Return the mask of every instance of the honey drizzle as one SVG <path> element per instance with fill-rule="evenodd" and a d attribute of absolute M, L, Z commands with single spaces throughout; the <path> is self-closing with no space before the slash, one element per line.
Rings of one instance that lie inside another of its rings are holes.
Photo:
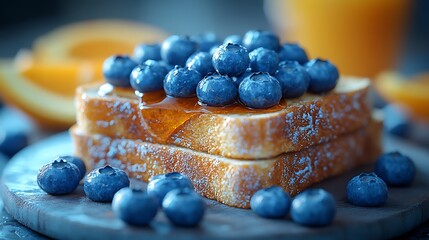
<path fill-rule="evenodd" d="M 181 126 L 186 123 L 189 119 L 202 114 L 259 114 L 275 112 L 285 108 L 287 104 L 285 100 L 281 100 L 279 104 L 267 109 L 253 109 L 245 107 L 239 102 L 223 107 L 212 107 L 203 105 L 199 103 L 197 97 L 185 98 L 177 98 L 166 96 L 165 92 L 161 91 L 146 93 L 141 93 L 137 91 L 133 92 L 132 88 L 120 88 L 114 87 L 109 84 L 103 84 L 97 93 L 101 96 L 113 96 L 133 98 L 137 97 L 139 101 L 139 107 L 140 111 L 138 111 L 141 122 L 143 126 L 152 136 L 158 142 L 166 142 L 169 137 Z"/>

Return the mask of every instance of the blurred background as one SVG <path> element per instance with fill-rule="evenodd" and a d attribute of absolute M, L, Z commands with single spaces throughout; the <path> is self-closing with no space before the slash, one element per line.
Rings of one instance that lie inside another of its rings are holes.
<path fill-rule="evenodd" d="M 314 26 L 305 30 L 314 34 L 325 33 L 333 38 L 340 32 L 329 32 L 339 28 L 328 24 L 342 25 L 345 35 L 352 33 L 353 37 L 360 37 L 353 34 L 357 29 L 352 25 L 360 25 L 368 31 L 375 43 L 379 44 L 379 48 L 383 48 L 382 41 L 378 42 L 376 38 L 392 37 L 385 40 L 384 45 L 400 40 L 401 47 L 400 52 L 401 56 L 393 65 L 405 73 L 421 72 L 429 69 L 429 43 L 429 17 L 426 13 L 429 9 L 429 1 L 421 0 L 399 0 L 359 1 L 353 0 L 347 2 L 360 2 L 358 6 L 340 1 L 331 0 L 323 1 L 305 1 L 271 0 L 238 0 L 234 1 L 220 0 L 216 1 L 182 0 L 173 1 L 163 0 L 154 1 L 146 0 L 108 0 L 101 2 L 97 0 L 78 1 L 66 0 L 61 1 L 49 0 L 38 2 L 27 0 L 1 1 L 0 6 L 0 57 L 14 57 L 20 48 L 30 48 L 36 38 L 66 24 L 84 20 L 113 18 L 118 19 L 128 19 L 146 23 L 164 30 L 169 33 L 190 35 L 210 31 L 214 32 L 221 38 L 231 34 L 243 34 L 250 29 L 274 29 L 283 34 L 283 40 L 288 39 L 286 31 L 293 31 L 290 27 L 304 28 L 304 26 L 292 26 L 300 17 L 305 18 L 312 14 L 314 19 L 309 19 Z M 352 19 L 351 12 L 356 11 L 359 7 L 368 13 L 356 13 L 356 18 Z M 400 38 L 386 28 L 392 28 L 402 34 Z M 323 19 L 323 12 L 332 17 L 335 21 Z M 293 41 L 299 41 L 302 36 L 298 34 Z M 345 18 L 350 18 L 347 22 L 343 22 Z M 326 28 L 323 21 L 328 22 Z M 322 28 L 317 32 L 314 28 Z"/>
<path fill-rule="evenodd" d="M 338 66 L 342 74 L 369 77 L 373 80 L 376 91 L 374 97 L 376 107 L 383 108 L 388 115 L 385 125 L 388 131 L 403 137 L 411 138 L 420 144 L 429 146 L 427 138 L 429 117 L 429 59 L 429 1 L 423 0 L 326 0 L 322 1 L 302 0 L 240 0 L 232 1 L 184 0 L 168 1 L 130 0 L 122 1 L 116 0 L 58 1 L 54 0 L 36 1 L 19 0 L 15 1 L 1 1 L 0 7 L 0 98 L 5 106 L 0 115 L 0 143 L 7 141 L 10 132 L 31 132 L 21 139 L 21 146 L 40 138 L 68 128 L 74 121 L 73 99 L 74 88 L 83 82 L 101 78 L 100 63 L 107 53 L 116 49 L 130 48 L 137 42 L 150 42 L 162 40 L 169 33 L 190 35 L 213 32 L 219 40 L 230 34 L 243 34 L 250 29 L 269 29 L 277 32 L 283 41 L 300 42 L 311 58 L 320 57 L 329 59 Z M 135 23 L 122 22 L 118 25 L 107 23 L 102 26 L 87 24 L 91 20 L 100 19 L 128 20 Z M 122 45 L 110 45 L 106 41 L 101 44 L 100 36 L 110 40 L 120 41 Z M 99 58 L 94 57 L 97 50 L 104 51 Z M 75 29 L 64 27 L 79 22 Z M 82 74 L 88 68 L 94 70 Z M 11 156 L 16 149 L 6 154 Z"/>
<path fill-rule="evenodd" d="M 270 27 L 264 12 L 264 2 L 260 0 L 243 0 L 231 1 L 223 0 L 217 1 L 181 0 L 175 1 L 161 0 L 157 1 L 141 0 L 112 0 L 100 1 L 96 0 L 80 1 L 65 0 L 63 1 L 49 0 L 38 3 L 31 1 L 9 1 L 0 3 L 0 23 L 1 27 L 0 36 L 0 57 L 13 57 L 21 47 L 30 47 L 35 39 L 57 27 L 77 21 L 105 18 L 128 19 L 145 23 L 164 30 L 169 33 L 180 34 L 194 34 L 212 31 L 222 38 L 230 34 L 243 34 L 250 29 L 266 29 Z"/>

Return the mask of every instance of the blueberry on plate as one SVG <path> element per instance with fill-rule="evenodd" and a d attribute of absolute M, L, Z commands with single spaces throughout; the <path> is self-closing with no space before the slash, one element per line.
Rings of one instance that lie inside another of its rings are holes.
<path fill-rule="evenodd" d="M 384 180 L 385 183 L 391 186 L 407 186 L 411 185 L 415 176 L 416 168 L 412 160 L 408 157 L 398 152 L 392 152 L 390 153 L 386 153 L 382 155 L 377 159 L 374 172 L 378 175 L 377 176 Z"/>
<path fill-rule="evenodd" d="M 238 88 L 240 84 L 244 79 L 245 78 L 249 76 L 253 73 L 251 69 L 249 68 L 247 68 L 245 72 L 244 72 L 238 76 L 232 78 L 232 79 L 234 83 L 237 87 Z"/>
<path fill-rule="evenodd" d="M 335 88 L 339 78 L 339 73 L 336 67 L 331 62 L 327 60 L 317 59 L 313 59 L 307 62 L 305 66 L 310 77 L 310 82 L 308 91 L 314 93 L 325 93 L 330 91 Z"/>
<path fill-rule="evenodd" d="M 133 70 L 130 75 L 130 83 L 132 88 L 142 93 L 149 92 L 157 91 L 163 89 L 163 82 L 165 77 L 168 72 L 167 68 L 162 64 L 157 61 L 153 60 L 146 60 L 143 64 L 136 66 Z"/>
<path fill-rule="evenodd" d="M 112 203 L 112 209 L 116 216 L 128 224 L 138 226 L 144 226 L 149 224 L 155 217 L 157 213 L 158 209 L 158 201 L 155 197 L 150 195 L 144 190 L 132 189 L 128 187 L 125 187 L 116 192 L 113 198 Z"/>
<path fill-rule="evenodd" d="M 308 61 L 308 57 L 305 51 L 299 44 L 295 43 L 286 43 L 282 45 L 280 49 L 279 54 L 280 61 L 296 61 L 300 64 L 304 64 Z"/>
<path fill-rule="evenodd" d="M 196 94 L 196 89 L 199 82 L 201 81 L 202 77 L 200 73 L 194 70 L 186 68 L 182 68 L 177 66 L 172 70 L 165 76 L 164 83 L 164 89 L 167 95 L 170 96 L 179 98 L 194 97 Z"/>
<path fill-rule="evenodd" d="M 239 86 L 239 98 L 241 102 L 246 106 L 250 108 L 260 109 L 263 108 L 269 108 L 279 103 L 282 96 L 281 86 L 278 80 L 267 73 L 257 72 L 259 73 L 253 73 L 247 77 L 243 79 Z"/>
<path fill-rule="evenodd" d="M 112 201 L 114 194 L 121 189 L 125 187 L 129 187 L 130 181 L 127 174 L 122 170 L 107 165 L 100 168 L 95 169 L 88 174 L 85 179 L 84 184 L 84 191 L 86 195 L 90 200 L 98 202 L 108 202 Z"/>
<path fill-rule="evenodd" d="M 114 86 L 121 87 L 130 87 L 130 79 L 129 79 L 131 71 L 137 66 L 137 63 L 132 60 L 129 56 L 123 55 L 113 55 L 105 60 L 103 64 L 103 74 L 106 81 Z"/>
<path fill-rule="evenodd" d="M 262 30 L 251 30 L 247 32 L 244 34 L 242 41 L 243 46 L 247 48 L 248 51 L 252 51 L 260 47 L 273 50 L 277 52 L 278 51 L 280 47 L 280 43 L 279 38 L 277 35 L 270 31 Z"/>
<path fill-rule="evenodd" d="M 240 44 L 241 46 L 243 37 L 240 35 L 230 35 L 226 37 L 225 38 L 223 42 L 224 44 L 227 43 L 231 43 Z"/>
<path fill-rule="evenodd" d="M 11 131 L 4 129 L 0 129 L 0 151 L 8 157 L 10 158 L 13 156 L 29 144 L 29 141 L 28 136 L 25 132 L 21 131 Z"/>
<path fill-rule="evenodd" d="M 204 217 L 205 209 L 205 204 L 202 197 L 197 193 L 191 189 L 187 188 L 183 189 L 176 189 L 171 191 L 167 193 L 162 203 L 162 208 L 164 212 L 167 217 L 174 225 L 182 227 L 193 227 L 199 224 Z"/>
<path fill-rule="evenodd" d="M 189 58 L 186 63 L 186 66 L 190 69 L 194 70 L 198 72 L 203 76 L 205 76 L 209 73 L 211 73 L 215 72 L 215 70 L 212 63 L 212 55 L 208 52 L 198 52 L 189 57 Z"/>
<path fill-rule="evenodd" d="M 45 165 L 41 167 L 38 173 L 37 178 L 37 182 L 40 188 L 47 193 L 53 195 L 61 195 L 68 194 L 72 192 L 76 189 L 79 184 L 80 178 L 80 171 L 76 165 L 61 159 L 59 160 L 55 160 L 51 163 Z"/>
<path fill-rule="evenodd" d="M 204 33 L 193 35 L 189 38 L 194 41 L 198 44 L 199 48 L 198 50 L 204 52 L 209 52 L 212 47 L 216 45 L 220 44 L 220 42 L 214 32 L 206 32 Z"/>
<path fill-rule="evenodd" d="M 250 203 L 251 209 L 258 215 L 262 217 L 269 218 L 282 218 L 286 216 L 289 212 L 291 203 L 291 198 L 281 187 L 275 186 L 270 187 L 258 190 L 252 197 Z"/>
<path fill-rule="evenodd" d="M 64 156 L 58 156 L 55 160 L 59 161 L 60 160 L 64 160 L 70 163 L 75 164 L 78 168 L 80 173 L 79 178 L 80 180 L 83 179 L 86 173 L 86 168 L 85 164 L 82 159 L 79 158 L 79 157 L 67 155 L 62 155 Z"/>
<path fill-rule="evenodd" d="M 153 44 L 141 44 L 135 47 L 134 52 L 133 58 L 137 63 L 141 64 L 145 62 L 147 60 L 161 60 L 161 56 L 160 53 L 161 49 L 161 45 L 159 43 L 155 43 Z"/>
<path fill-rule="evenodd" d="M 297 223 L 305 226 L 316 227 L 320 227 L 329 225 L 333 220 L 335 216 L 336 210 L 336 204 L 333 196 L 328 192 L 322 189 L 309 189 L 299 194 L 293 199 L 290 212 L 292 220 Z"/>
<path fill-rule="evenodd" d="M 253 72 L 267 72 L 271 75 L 274 75 L 277 70 L 279 62 L 279 58 L 277 53 L 273 50 L 268 49 L 264 48 L 257 48 L 249 53 L 250 61 L 250 67 Z"/>
<path fill-rule="evenodd" d="M 185 66 L 186 61 L 198 48 L 198 44 L 194 41 L 193 41 L 187 36 L 172 35 L 167 38 L 163 41 L 161 48 L 161 57 L 164 61 L 173 66 L 177 65 L 181 66 Z"/>
<path fill-rule="evenodd" d="M 388 197 L 388 189 L 386 183 L 374 173 L 362 173 L 357 176 L 353 177 L 348 183 L 346 189 L 347 194 L 347 198 L 350 203 L 354 205 L 366 207 L 374 207 L 383 205 L 386 201 Z"/>
<path fill-rule="evenodd" d="M 282 89 L 282 93 L 284 98 L 296 98 L 301 96 L 307 91 L 310 82 L 310 78 L 305 68 L 295 61 L 288 61 L 286 62 L 280 62 L 277 73 L 273 76 L 280 82 Z"/>
<path fill-rule="evenodd" d="M 237 76 L 244 72 L 248 68 L 250 61 L 249 55 L 246 49 L 242 46 L 237 44 L 231 43 L 226 43 L 217 48 L 213 55 L 212 61 L 213 65 L 217 72 L 223 75 L 233 76 Z"/>
<path fill-rule="evenodd" d="M 213 74 L 207 76 L 201 81 L 199 83 L 197 87 L 197 95 L 199 102 L 205 105 L 218 107 L 223 106 L 229 105 L 237 101 L 238 91 L 236 86 L 233 82 L 232 79 L 225 75 Z"/>
<path fill-rule="evenodd" d="M 385 131 L 389 133 L 397 136 L 403 138 L 411 138 L 411 132 L 413 124 L 403 109 L 394 104 L 387 104 L 382 108 L 383 114 L 383 126 Z"/>
<path fill-rule="evenodd" d="M 157 197 L 159 205 L 161 204 L 166 194 L 170 191 L 174 189 L 183 189 L 187 188 L 193 190 L 194 188 L 192 183 L 190 179 L 186 176 L 180 173 L 176 172 L 170 172 L 172 173 L 163 174 L 152 177 L 149 182 L 147 187 L 147 191 L 149 195 Z"/>

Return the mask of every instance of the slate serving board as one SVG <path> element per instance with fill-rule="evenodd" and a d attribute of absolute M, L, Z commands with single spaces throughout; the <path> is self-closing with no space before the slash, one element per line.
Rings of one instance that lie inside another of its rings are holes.
<path fill-rule="evenodd" d="M 385 150 L 400 150 L 413 158 L 418 168 L 418 172 L 416 180 L 411 188 L 390 188 L 387 204 L 380 208 L 366 208 L 352 206 L 345 201 L 345 184 L 353 176 L 362 171 L 368 171 L 370 167 L 359 169 L 328 180 L 315 186 L 322 187 L 333 193 L 337 201 L 337 214 L 333 224 L 323 228 L 308 228 L 293 223 L 289 218 L 278 220 L 270 220 L 257 217 L 249 210 L 238 209 L 225 206 L 214 201 L 207 200 L 208 207 L 204 221 L 199 227 L 189 229 L 172 227 L 161 211 L 150 226 L 141 228 L 127 226 L 113 215 L 110 203 L 96 203 L 89 200 L 84 195 L 82 185 L 73 194 L 65 196 L 50 196 L 38 188 L 36 181 L 36 177 L 39 167 L 45 163 L 52 161 L 53 157 L 62 154 L 68 154 L 72 152 L 71 140 L 67 133 L 62 133 L 27 148 L 14 157 L 4 171 L 0 189 L 4 202 L 5 209 L 22 224 L 38 232 L 54 238 L 65 239 L 116 239 L 120 238 L 129 239 L 145 238 L 150 239 L 249 239 L 253 238 L 275 239 L 279 238 L 298 239 L 380 239 L 391 238 L 403 234 L 429 219 L 429 151 L 423 150 L 393 138 L 385 138 Z M 143 184 L 138 181 L 131 184 Z"/>

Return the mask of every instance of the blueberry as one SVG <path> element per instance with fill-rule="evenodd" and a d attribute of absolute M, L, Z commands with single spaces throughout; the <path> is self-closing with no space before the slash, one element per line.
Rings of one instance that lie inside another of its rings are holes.
<path fill-rule="evenodd" d="M 161 63 L 159 64 L 163 66 L 168 70 L 166 71 L 170 71 L 176 67 L 172 65 L 171 65 L 166 62 L 162 60 L 157 62 Z"/>
<path fill-rule="evenodd" d="M 125 187 L 116 192 L 113 198 L 112 203 L 112 209 L 116 216 L 117 216 L 126 223 L 131 225 L 142 226 L 148 225 L 154 218 L 156 216 L 158 209 L 158 200 L 154 196 L 150 196 L 147 192 L 142 190 L 132 189 L 128 187 Z"/>
<path fill-rule="evenodd" d="M 227 36 L 224 40 L 223 43 L 231 43 L 240 44 L 241 46 L 243 37 L 240 35 L 231 35 Z"/>
<path fill-rule="evenodd" d="M 191 227 L 195 226 L 199 224 L 203 218 L 205 210 L 205 204 L 201 196 L 194 191 L 190 189 L 176 189 L 167 193 L 162 203 L 162 207 L 164 212 L 169 220 L 175 225 L 182 227 Z"/>
<path fill-rule="evenodd" d="M 278 51 L 280 47 L 280 43 L 279 39 L 277 35 L 270 31 L 254 30 L 253 30 L 246 32 L 242 40 L 242 42 L 243 46 L 247 48 L 248 51 L 252 51 L 260 47 L 273 50 L 277 52 Z"/>
<path fill-rule="evenodd" d="M 55 160 L 51 163 L 45 165 L 41 167 L 37 176 L 37 182 L 40 188 L 44 191 L 49 194 L 55 195 L 59 195 L 68 194 L 74 191 L 77 187 L 79 183 L 80 179 L 80 172 L 77 166 L 64 160 L 60 159 L 61 160 Z"/>
<path fill-rule="evenodd" d="M 28 145 L 29 141 L 27 134 L 21 131 L 16 131 L 0 130 L 0 152 L 1 152 L 10 158 L 16 154 L 18 152 Z"/>
<path fill-rule="evenodd" d="M 375 166 L 375 173 L 382 179 L 383 179 L 386 184 L 393 186 L 408 186 L 412 183 L 415 176 L 416 168 L 412 160 L 408 157 L 398 152 L 390 152 L 392 153 L 387 153 L 380 156 L 377 160 Z"/>
<path fill-rule="evenodd" d="M 85 164 L 82 159 L 78 158 L 79 157 L 66 155 L 64 156 L 60 156 L 55 159 L 55 160 L 59 161 L 60 160 L 64 160 L 70 163 L 74 164 L 78 167 L 80 175 L 79 176 L 80 181 L 85 176 L 86 172 L 86 168 Z"/>
<path fill-rule="evenodd" d="M 164 89 L 167 95 L 174 97 L 184 98 L 189 97 L 194 97 L 196 94 L 196 89 L 199 82 L 202 78 L 201 74 L 194 70 L 185 68 L 181 68 L 177 66 L 167 74 L 164 80 Z"/>
<path fill-rule="evenodd" d="M 253 73 L 242 81 L 239 86 L 239 98 L 242 103 L 248 107 L 258 109 L 264 108 L 268 108 L 278 104 L 282 96 L 281 86 L 278 80 L 266 73 Z"/>
<path fill-rule="evenodd" d="M 277 52 L 268 49 L 262 48 L 257 48 L 249 53 L 250 61 L 250 67 L 253 72 L 267 72 L 271 75 L 274 75 L 277 70 L 279 62 L 279 58 Z"/>
<path fill-rule="evenodd" d="M 148 60 L 142 64 L 135 67 L 131 73 L 130 78 L 130 83 L 132 88 L 142 93 L 149 92 L 157 91 L 163 89 L 163 82 L 165 77 L 168 72 L 167 68 L 162 64 L 154 60 Z"/>
<path fill-rule="evenodd" d="M 305 51 L 299 44 L 293 43 L 287 43 L 280 47 L 279 55 L 280 61 L 296 61 L 301 64 L 306 64 L 304 63 L 308 62 L 308 57 Z"/>
<path fill-rule="evenodd" d="M 235 102 L 237 98 L 238 92 L 237 87 L 229 77 L 225 75 L 213 74 L 207 76 L 201 81 L 199 83 L 197 87 L 197 96 L 200 102 L 209 106 L 224 106 L 229 105 Z"/>
<path fill-rule="evenodd" d="M 308 91 L 315 93 L 325 93 L 330 91 L 335 88 L 339 78 L 339 73 L 336 67 L 331 63 L 327 60 L 318 59 L 314 59 L 309 61 L 305 66 L 310 77 L 310 82 Z"/>
<path fill-rule="evenodd" d="M 199 52 L 194 54 L 187 60 L 186 65 L 188 68 L 194 70 L 198 72 L 203 76 L 205 76 L 209 73 L 211 73 L 215 72 L 212 62 L 212 56 L 210 53 L 206 52 Z"/>
<path fill-rule="evenodd" d="M 273 76 L 280 82 L 282 89 L 282 93 L 284 98 L 296 98 L 301 96 L 307 91 L 310 82 L 310 78 L 305 68 L 295 61 L 289 61 L 287 62 L 280 62 L 277 73 Z"/>
<path fill-rule="evenodd" d="M 199 46 L 199 50 L 203 52 L 209 52 L 212 47 L 219 44 L 220 43 L 215 33 L 211 32 L 208 32 L 204 33 L 191 36 L 190 39 L 196 42 Z"/>
<path fill-rule="evenodd" d="M 85 179 L 84 184 L 84 190 L 87 197 L 93 201 L 102 202 L 108 202 L 112 201 L 114 194 L 121 189 L 129 186 L 130 182 L 127 174 L 123 171 L 108 165 L 103 167 L 95 169 L 88 174 Z"/>
<path fill-rule="evenodd" d="M 221 45 L 222 44 L 216 44 L 218 45 L 214 45 L 209 51 L 210 55 L 213 56 L 214 54 Z"/>
<path fill-rule="evenodd" d="M 258 215 L 262 217 L 269 218 L 281 218 L 285 217 L 288 213 L 290 208 L 291 203 L 291 199 L 289 195 L 280 187 L 276 186 L 271 187 L 258 190 L 252 197 L 250 204 L 252 210 Z"/>
<path fill-rule="evenodd" d="M 150 180 L 147 187 L 147 191 L 149 195 L 157 197 L 159 204 L 161 204 L 166 194 L 170 191 L 174 189 L 182 189 L 186 188 L 190 189 L 194 189 L 193 185 L 190 179 L 186 176 L 177 172 L 173 172 L 169 173 L 155 176 L 152 178 Z"/>
<path fill-rule="evenodd" d="M 405 138 L 409 137 L 412 127 L 412 123 L 406 114 L 402 109 L 397 106 L 393 104 L 389 104 L 383 107 L 383 126 L 386 132 L 400 137 Z"/>
<path fill-rule="evenodd" d="M 373 207 L 382 205 L 386 202 L 388 195 L 388 191 L 387 186 L 384 181 L 380 178 L 374 173 L 361 173 L 361 174 L 352 178 L 348 183 L 346 188 L 347 196 L 348 201 L 353 204 L 358 206 L 369 207 Z"/>
<path fill-rule="evenodd" d="M 132 60 L 129 56 L 123 55 L 125 56 L 119 55 L 113 55 L 105 60 L 103 64 L 103 74 L 105 78 L 106 82 L 107 82 L 115 86 L 122 87 L 130 87 L 130 79 L 129 79 L 131 71 L 137 66 L 137 63 Z"/>
<path fill-rule="evenodd" d="M 233 76 L 237 76 L 244 72 L 248 68 L 250 61 L 248 53 L 246 49 L 242 46 L 237 44 L 231 43 L 221 45 L 213 54 L 212 62 L 214 67 L 220 74 L 224 75 Z"/>
<path fill-rule="evenodd" d="M 138 63 L 143 63 L 147 60 L 161 60 L 161 56 L 160 53 L 161 49 L 161 45 L 158 43 L 154 43 L 156 44 L 141 44 L 137 46 L 134 50 L 134 57 L 133 55 L 134 60 Z"/>
<path fill-rule="evenodd" d="M 336 204 L 333 196 L 328 192 L 322 189 L 309 189 L 299 194 L 293 199 L 290 212 L 292 220 L 297 223 L 306 226 L 316 227 L 321 226 L 326 226 L 330 224 L 333 220 L 335 216 L 336 208 Z"/>
<path fill-rule="evenodd" d="M 245 72 L 244 72 L 238 76 L 237 77 L 233 77 L 232 79 L 234 83 L 237 87 L 238 88 L 240 84 L 244 79 L 245 78 L 249 76 L 253 73 L 251 69 L 249 68 L 247 68 Z"/>
<path fill-rule="evenodd" d="M 198 44 L 194 41 L 193 41 L 187 36 L 183 36 L 173 35 L 164 40 L 161 47 L 161 57 L 164 61 L 173 66 L 177 65 L 181 66 L 185 66 L 186 61 L 198 48 Z"/>

